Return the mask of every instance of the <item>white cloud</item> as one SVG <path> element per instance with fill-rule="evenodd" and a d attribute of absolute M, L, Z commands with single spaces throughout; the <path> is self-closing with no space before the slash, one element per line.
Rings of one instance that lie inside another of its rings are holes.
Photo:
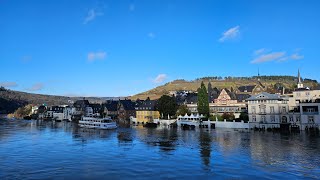
<path fill-rule="evenodd" d="M 259 49 L 255 51 L 254 50 L 254 55 L 259 55 L 265 53 L 267 50 L 264 48 L 260 48 L 262 49 Z"/>
<path fill-rule="evenodd" d="M 253 63 L 261 63 L 271 61 L 275 61 L 280 59 L 284 57 L 285 56 L 285 52 L 274 52 L 267 54 L 263 54 L 259 56 L 250 62 Z"/>
<path fill-rule="evenodd" d="M 254 53 L 256 57 L 250 62 L 254 64 L 267 62 L 271 61 L 282 62 L 292 60 L 299 60 L 304 58 L 304 56 L 300 55 L 297 53 L 295 53 L 291 55 L 286 55 L 286 53 L 285 51 L 281 52 L 274 52 L 266 53 L 266 50 L 264 49 L 259 49 L 261 50 L 256 50 Z"/>
<path fill-rule="evenodd" d="M 156 35 L 152 32 L 149 32 L 148 35 L 148 37 L 152 39 L 155 38 Z"/>
<path fill-rule="evenodd" d="M 234 27 L 229 29 L 223 33 L 221 38 L 218 40 L 221 42 L 225 42 L 223 41 L 234 39 L 239 36 L 240 32 L 240 26 L 236 26 Z"/>
<path fill-rule="evenodd" d="M 35 84 L 31 87 L 26 89 L 28 91 L 38 91 L 44 88 L 44 84 L 42 83 L 37 83 Z"/>
<path fill-rule="evenodd" d="M 0 86 L 5 87 L 15 87 L 19 85 L 15 82 L 0 82 Z"/>
<path fill-rule="evenodd" d="M 93 21 L 97 16 L 101 16 L 104 14 L 101 12 L 96 12 L 98 11 L 94 9 L 90 9 L 88 12 L 88 13 L 84 20 L 83 24 L 87 24 L 88 22 Z"/>
<path fill-rule="evenodd" d="M 135 9 L 135 5 L 134 4 L 130 4 L 129 7 L 129 11 L 134 11 Z"/>
<path fill-rule="evenodd" d="M 92 62 L 96 60 L 103 60 L 107 57 L 107 53 L 103 51 L 100 51 L 96 52 L 92 52 L 88 53 L 88 54 L 87 58 L 89 62 Z"/>
<path fill-rule="evenodd" d="M 302 55 L 300 55 L 297 53 L 293 54 L 289 57 L 294 60 L 299 60 L 304 58 L 304 56 Z"/>
<path fill-rule="evenodd" d="M 153 78 L 153 82 L 156 83 L 160 83 L 164 82 L 167 78 L 167 75 L 165 74 L 159 74 L 154 80 Z"/>

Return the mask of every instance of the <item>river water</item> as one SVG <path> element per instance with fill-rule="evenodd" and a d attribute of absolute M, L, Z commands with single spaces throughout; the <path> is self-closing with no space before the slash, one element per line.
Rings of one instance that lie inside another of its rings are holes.
<path fill-rule="evenodd" d="M 99 130 L 78 128 L 77 124 L 66 122 L 55 122 L 0 119 L 0 179 L 152 179 L 193 179 L 197 178 L 206 179 L 220 178 L 233 179 L 251 179 L 255 178 L 266 179 L 287 179 L 291 178 L 298 179 L 306 178 L 315 179 L 320 178 L 320 136 L 310 136 L 304 133 L 292 135 L 281 135 L 277 133 L 227 130 L 210 130 L 206 129 L 186 130 L 162 128 L 150 129 L 138 126 L 130 127 L 122 126 L 115 130 Z"/>

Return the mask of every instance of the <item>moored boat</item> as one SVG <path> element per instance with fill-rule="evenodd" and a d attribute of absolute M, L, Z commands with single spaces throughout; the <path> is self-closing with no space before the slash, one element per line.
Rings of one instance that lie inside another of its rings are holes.
<path fill-rule="evenodd" d="M 79 119 L 79 126 L 82 127 L 86 128 L 103 129 L 116 129 L 117 127 L 117 126 L 116 122 L 111 119 L 110 117 L 101 118 L 91 117 L 83 116 L 82 116 L 80 121 Z"/>

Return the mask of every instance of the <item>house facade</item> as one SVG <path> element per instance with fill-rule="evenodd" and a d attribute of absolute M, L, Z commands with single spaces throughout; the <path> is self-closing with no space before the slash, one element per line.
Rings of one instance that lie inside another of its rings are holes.
<path fill-rule="evenodd" d="M 118 112 L 118 119 L 123 120 L 129 120 L 131 116 L 134 117 L 136 116 L 135 103 L 130 100 L 124 99 L 126 100 L 119 100 L 118 103 L 118 108 L 117 106 Z"/>
<path fill-rule="evenodd" d="M 230 94 L 232 94 L 231 92 L 226 89 L 222 89 L 222 90 L 218 92 L 220 93 L 214 97 L 216 97 L 213 101 L 209 103 L 209 106 L 210 114 L 214 115 L 217 114 L 221 115 L 224 113 L 232 113 L 236 116 L 234 117 L 237 118 L 239 117 L 241 112 L 245 112 L 246 110 L 246 102 L 238 102 L 235 96 L 232 98 Z M 191 113 L 196 114 L 198 113 L 197 106 L 197 104 L 187 104 L 187 106 Z M 217 90 L 213 89 L 214 92 L 217 92 Z M 213 94 L 215 93 L 210 93 Z"/>
<path fill-rule="evenodd" d="M 156 101 L 154 100 L 147 100 L 143 102 L 140 105 L 134 109 L 136 109 L 136 123 L 140 124 L 141 123 L 143 124 L 149 122 L 153 122 L 154 119 L 158 119 L 160 118 L 160 114 L 158 110 L 157 112 L 155 105 L 156 107 Z"/>
<path fill-rule="evenodd" d="M 320 116 L 319 112 L 320 106 L 320 98 L 311 100 L 296 99 L 296 96 L 281 96 L 277 94 L 262 93 L 251 97 L 247 99 L 248 105 L 248 112 L 249 118 L 250 128 L 280 128 L 281 124 L 285 124 L 292 128 L 293 127 L 297 127 L 301 130 L 306 130 L 309 128 L 319 128 L 320 122 Z M 310 94 L 317 93 L 310 91 Z"/>

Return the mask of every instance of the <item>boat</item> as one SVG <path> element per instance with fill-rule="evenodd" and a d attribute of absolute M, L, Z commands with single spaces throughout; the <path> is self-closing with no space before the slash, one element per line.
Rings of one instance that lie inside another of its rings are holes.
<path fill-rule="evenodd" d="M 195 115 L 191 114 L 190 116 L 186 114 L 185 116 L 181 116 L 181 115 L 178 117 L 176 122 L 178 127 L 192 127 L 190 128 L 199 127 L 202 123 L 202 121 L 204 117 L 205 116 L 197 114 Z"/>
<path fill-rule="evenodd" d="M 79 126 L 81 127 L 95 129 L 116 129 L 117 127 L 117 126 L 116 122 L 111 119 L 111 117 L 100 118 L 89 116 L 82 116 L 80 121 L 79 119 Z"/>

